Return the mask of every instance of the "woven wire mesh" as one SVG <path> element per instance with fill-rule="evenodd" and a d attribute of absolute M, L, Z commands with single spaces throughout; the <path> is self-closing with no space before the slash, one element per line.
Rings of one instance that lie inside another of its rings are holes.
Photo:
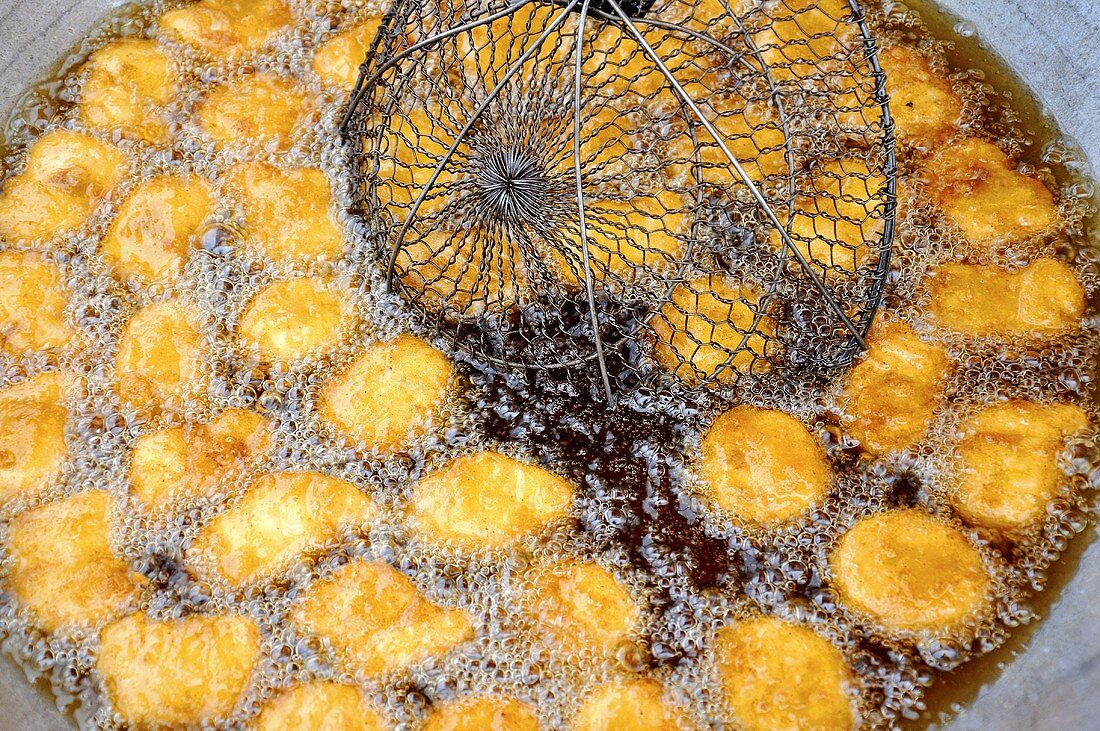
<path fill-rule="evenodd" d="M 631 25 L 614 16 L 614 3 L 477 0 L 396 0 L 367 60 L 347 121 L 358 211 L 377 240 L 378 258 L 417 324 L 459 351 L 500 366 L 590 374 L 596 362 L 610 392 L 672 377 L 691 387 L 734 390 L 746 379 L 836 369 L 856 356 L 880 300 L 888 271 L 894 207 L 893 135 L 873 43 L 856 3 L 845 0 L 791 0 L 760 2 L 659 0 Z M 736 171 L 731 154 L 752 186 Z"/>

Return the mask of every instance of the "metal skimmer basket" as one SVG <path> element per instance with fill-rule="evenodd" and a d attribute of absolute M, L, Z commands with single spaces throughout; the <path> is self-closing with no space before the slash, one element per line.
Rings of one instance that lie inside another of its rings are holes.
<path fill-rule="evenodd" d="M 499 367 L 548 370 L 565 379 L 587 378 L 613 402 L 622 391 L 663 382 L 733 393 L 748 380 L 829 371 L 845 366 L 859 353 L 883 293 L 889 262 L 895 205 L 893 134 L 875 43 L 855 0 L 660 0 L 640 3 L 605 1 L 396 0 L 363 67 L 344 125 L 352 162 L 355 204 L 376 242 L 377 260 L 417 326 L 467 356 Z"/>

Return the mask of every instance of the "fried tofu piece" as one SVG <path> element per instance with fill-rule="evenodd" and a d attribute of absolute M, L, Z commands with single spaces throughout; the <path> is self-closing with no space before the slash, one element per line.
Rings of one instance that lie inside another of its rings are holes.
<path fill-rule="evenodd" d="M 319 409 L 321 416 L 342 432 L 372 449 L 390 453 L 404 448 L 412 436 L 422 433 L 445 401 L 454 372 L 454 366 L 448 358 L 419 338 L 403 335 L 389 342 L 376 344 L 368 348 L 349 368 L 329 382 L 321 395 Z"/>
<path fill-rule="evenodd" d="M 1086 305 L 1086 293 L 1073 271 L 1063 263 L 1052 259 L 1039 259 L 1013 273 L 991 265 L 946 264 L 933 273 L 929 286 L 929 314 L 936 324 L 962 334 L 980 336 L 1031 335 L 1056 333 L 1080 327 Z"/>
<path fill-rule="evenodd" d="M 489 696 L 478 696 L 440 705 L 434 709 L 422 727 L 422 731 L 486 731 L 491 729 L 495 731 L 539 731 L 540 727 L 535 710 L 527 704 L 512 698 L 500 698 Z"/>
<path fill-rule="evenodd" d="M 827 162 L 811 181 L 814 195 L 800 195 L 796 201 L 796 211 L 789 227 L 790 238 L 799 251 L 817 270 L 821 268 L 853 272 L 873 261 L 881 246 L 885 225 L 885 216 L 880 210 L 884 203 L 882 196 L 887 182 L 885 176 L 869 168 L 865 161 L 851 158 Z M 786 251 L 787 247 L 777 231 L 772 230 L 772 246 L 779 251 Z"/>
<path fill-rule="evenodd" d="M 201 0 L 195 3 L 164 13 L 159 20 L 159 26 L 168 37 L 201 50 L 218 59 L 233 60 L 261 49 L 294 20 L 290 4 L 285 0 Z"/>
<path fill-rule="evenodd" d="M 846 731 L 858 727 L 854 706 L 855 679 L 841 652 L 828 641 L 805 627 L 767 615 L 732 623 L 717 632 L 713 651 L 719 673 L 723 698 L 733 716 L 731 722 L 745 731 L 771 731 L 775 729 L 814 729 L 818 731 Z"/>
<path fill-rule="evenodd" d="M 655 680 L 641 679 L 626 681 L 615 681 L 599 686 L 586 697 L 575 717 L 572 727 L 575 731 L 679 731 L 686 728 L 695 728 L 687 720 L 686 714 L 664 698 L 665 692 L 661 684 Z"/>
<path fill-rule="evenodd" d="M 459 457 L 414 485 L 408 513 L 411 525 L 434 541 L 446 541 L 468 549 L 499 548 L 538 531 L 550 523 L 563 519 L 571 508 L 574 489 L 568 481 L 542 468 L 515 460 L 497 452 L 487 451 Z"/>
<path fill-rule="evenodd" d="M 119 342 L 116 358 L 116 373 L 119 395 L 123 401 L 137 408 L 154 411 L 197 391 L 205 382 L 204 362 L 208 351 L 208 343 L 202 330 L 200 314 L 191 307 L 174 300 L 151 304 L 133 316 L 125 329 Z"/>
<path fill-rule="evenodd" d="M 660 366 L 690 386 L 715 383 L 732 386 L 743 373 L 770 372 L 774 347 L 769 341 L 774 337 L 776 325 L 774 319 L 761 311 L 760 297 L 752 288 L 731 277 L 710 275 L 679 284 L 673 291 L 671 297 L 650 324 L 654 337 L 654 355 Z"/>
<path fill-rule="evenodd" d="M 925 513 L 911 508 L 878 514 L 862 520 L 843 536 L 830 557 L 832 583 L 844 605 L 891 631 L 912 631 L 949 632 L 984 609 L 992 582 L 979 553 L 958 530 Z"/>
<path fill-rule="evenodd" d="M 228 186 L 239 196 L 245 238 L 249 245 L 265 256 L 278 262 L 336 258 L 344 252 L 344 234 L 334 214 L 334 200 L 331 185 L 323 171 L 310 168 L 280 168 L 264 163 L 252 162 L 237 165 L 230 169 L 226 177 Z"/>
<path fill-rule="evenodd" d="M 591 274 L 594 282 L 632 281 L 643 273 L 657 273 L 671 269 L 684 255 L 691 220 L 688 201 L 682 194 L 666 189 L 653 194 L 638 193 L 624 200 L 609 198 L 590 198 L 586 200 L 585 221 Z M 550 263 L 559 279 L 569 287 L 584 289 L 585 278 L 582 241 L 579 220 L 562 229 L 563 237 L 556 241 L 544 241 Z"/>
<path fill-rule="evenodd" d="M 225 716 L 232 712 L 246 689 L 260 655 L 260 632 L 253 620 L 244 617 L 193 615 L 183 619 L 165 622 L 153 620 L 142 612 L 121 619 L 106 627 L 100 635 L 100 647 L 96 666 L 115 710 L 124 717 L 131 728 L 196 726 Z"/>
<path fill-rule="evenodd" d="M 87 64 L 88 75 L 83 85 L 79 107 L 80 116 L 89 128 L 106 131 L 116 131 L 127 137 L 153 144 L 166 142 L 169 130 L 164 108 L 179 89 L 177 64 L 152 40 L 131 38 L 115 41 L 92 54 Z"/>
<path fill-rule="evenodd" d="M 879 52 L 879 60 L 887 76 L 887 92 L 890 97 L 890 109 L 899 139 L 904 143 L 924 151 L 932 149 L 957 132 L 959 122 L 964 110 L 963 100 L 954 89 L 951 82 L 933 70 L 927 58 L 914 49 L 902 46 L 894 46 Z"/>
<path fill-rule="evenodd" d="M 402 222 L 458 136 L 459 129 L 452 129 L 442 110 L 435 109 L 431 115 L 422 106 L 403 110 L 404 119 L 396 116 L 382 133 L 384 141 L 379 154 L 376 192 L 381 206 L 401 209 L 391 212 L 395 219 Z M 424 218 L 437 214 L 450 199 L 460 161 L 469 159 L 471 152 L 467 143 L 457 146 L 450 163 L 443 168 L 418 210 L 418 216 Z"/>
<path fill-rule="evenodd" d="M 940 345 L 921 341 L 908 325 L 898 320 L 879 323 L 872 332 L 864 358 L 851 370 L 848 384 L 842 395 L 850 421 L 846 428 L 868 454 L 877 455 L 910 448 L 923 439 L 942 396 L 943 383 L 947 375 L 950 363 L 945 349 Z"/>
<path fill-rule="evenodd" d="M 1064 449 L 1066 438 L 1086 428 L 1089 422 L 1087 415 L 1077 406 L 1062 404 L 1044 404 L 1022 401 L 1010 401 L 989 406 L 967 419 L 961 427 L 962 438 L 958 446 L 959 467 L 951 496 L 953 506 L 967 522 L 1007 534 L 1022 531 L 1045 517 L 1047 506 L 1068 480 L 1058 463 L 1058 455 Z"/>
<path fill-rule="evenodd" d="M 147 580 L 112 550 L 110 540 L 112 500 L 110 493 L 96 491 L 77 494 L 21 514 L 10 522 L 7 548 L 13 562 L 8 574 L 9 585 L 19 603 L 32 611 L 37 625 L 50 632 L 69 626 L 93 626 L 116 617 L 137 599 Z"/>
<path fill-rule="evenodd" d="M 786 138 L 776 110 L 758 101 L 751 101 L 731 92 L 711 95 L 700 108 L 720 135 L 723 142 L 754 183 L 788 173 L 789 169 L 786 154 Z M 692 169 L 698 162 L 700 182 L 723 189 L 736 188 L 744 183 L 717 142 L 702 123 L 690 116 L 691 124 L 669 141 L 665 155 L 669 163 L 661 169 L 669 177 L 689 184 L 693 182 Z"/>
<path fill-rule="evenodd" d="M 272 427 L 268 420 L 256 413 L 241 409 L 227 409 L 214 420 L 206 424 L 191 423 L 144 435 L 134 444 L 129 475 L 130 489 L 148 507 L 161 507 L 180 497 L 191 497 L 209 494 L 224 474 L 264 455 L 273 445 Z"/>
<path fill-rule="evenodd" d="M 341 529 L 348 526 L 361 527 L 376 517 L 379 511 L 371 499 L 351 483 L 316 472 L 282 472 L 266 475 L 255 481 L 241 500 L 216 518 L 202 530 L 188 552 L 189 557 L 200 559 L 215 569 L 215 573 L 233 585 L 240 586 L 273 574 L 298 556 L 335 538 Z"/>
<path fill-rule="evenodd" d="M 772 78 L 779 83 L 797 82 L 802 79 L 819 77 L 832 58 L 847 59 L 858 41 L 859 27 L 851 21 L 853 11 L 847 0 L 786 0 L 755 19 L 758 24 L 762 18 L 768 19 L 768 24 L 753 33 L 753 40 Z"/>
<path fill-rule="evenodd" d="M 990 249 L 1000 245 L 1022 242 L 1043 233 L 1058 222 L 1059 216 L 1053 194 L 1042 181 L 1019 172 L 1016 162 L 994 144 L 979 139 L 965 139 L 942 148 L 925 163 L 922 177 L 931 200 L 974 246 Z"/>
<path fill-rule="evenodd" d="M 272 147 L 278 152 L 288 152 L 315 113 L 315 100 L 291 79 L 265 73 L 243 77 L 214 88 L 198 106 L 197 117 L 202 131 L 212 139 L 220 149 L 250 145 Z"/>
<path fill-rule="evenodd" d="M 558 643 L 568 650 L 606 656 L 613 653 L 617 645 L 637 630 L 641 617 L 641 610 L 626 587 L 608 570 L 597 563 L 569 559 L 557 563 L 535 567 L 530 574 L 533 591 L 531 606 L 538 624 Z"/>
<path fill-rule="evenodd" d="M 8 251 L 0 254 L 0 348 L 3 352 L 16 357 L 32 352 L 61 348 L 71 341 L 74 331 L 64 315 L 68 297 L 59 268 L 45 256 L 36 253 Z"/>
<path fill-rule="evenodd" d="M 327 84 L 338 88 L 344 92 L 349 92 L 354 88 L 359 76 L 360 70 L 376 36 L 382 19 L 380 15 L 369 15 L 352 27 L 343 30 L 328 39 L 319 46 L 312 66 L 315 73 Z"/>
<path fill-rule="evenodd" d="M 117 148 L 87 135 L 66 130 L 56 130 L 38 139 L 30 149 L 24 171 L 6 180 L 0 193 L 0 237 L 10 242 L 44 240 L 73 230 L 83 225 L 101 203 L 129 173 L 130 165 L 123 153 Z"/>
<path fill-rule="evenodd" d="M 256 731 L 386 731 L 391 727 L 371 705 L 360 690 L 355 687 L 332 682 L 314 681 L 281 692 L 263 704 L 259 714 L 250 727 Z"/>
<path fill-rule="evenodd" d="M 294 618 L 307 632 L 325 637 L 345 658 L 352 669 L 370 677 L 406 669 L 431 657 L 441 655 L 472 638 L 474 631 L 471 617 L 463 610 L 443 608 L 431 603 L 409 578 L 384 563 L 353 561 L 338 570 L 330 579 L 318 582 L 303 591 L 301 601 L 294 613 Z"/>
<path fill-rule="evenodd" d="M 50 371 L 0 391 L 0 505 L 15 498 L 40 492 L 60 476 L 67 449 L 65 436 L 68 419 L 68 411 L 64 402 L 73 387 L 73 380 L 60 373 Z"/>
<path fill-rule="evenodd" d="M 822 447 L 801 421 L 781 411 L 738 406 L 720 415 L 702 437 L 699 472 L 709 499 L 721 509 L 741 519 L 762 524 L 778 523 L 791 520 L 805 513 L 825 496 L 831 483 L 831 471 Z"/>
<path fill-rule="evenodd" d="M 257 352 L 263 362 L 292 362 L 316 355 L 339 344 L 353 314 L 353 307 L 348 293 L 324 277 L 307 277 L 276 282 L 262 289 L 247 306 L 239 322 L 239 335 L 244 344 Z"/>
<path fill-rule="evenodd" d="M 135 279 L 145 283 L 172 278 L 180 274 L 191 250 L 197 247 L 202 226 L 213 218 L 215 204 L 210 184 L 196 175 L 176 176 L 165 175 L 152 178 L 140 184 L 121 206 L 100 246 L 104 258 L 121 277 Z"/>

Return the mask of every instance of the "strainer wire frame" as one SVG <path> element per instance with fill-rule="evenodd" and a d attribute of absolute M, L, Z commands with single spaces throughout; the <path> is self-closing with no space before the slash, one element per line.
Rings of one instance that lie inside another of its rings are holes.
<path fill-rule="evenodd" d="M 415 199 L 399 230 L 387 261 L 386 282 L 392 292 L 398 285 L 395 278 L 396 262 L 419 209 L 449 162 L 498 95 L 575 9 L 580 15 L 574 59 L 574 168 L 586 296 L 595 350 L 593 356 L 598 362 L 602 385 L 609 405 L 615 404 L 599 322 L 591 266 L 581 166 L 581 113 L 584 31 L 589 15 L 622 25 L 657 68 L 681 103 L 712 137 L 733 170 L 781 238 L 787 255 L 793 256 L 834 315 L 850 334 L 850 340 L 832 367 L 843 366 L 866 348 L 866 339 L 883 298 L 895 233 L 896 201 L 896 175 L 895 126 L 890 113 L 885 74 L 878 59 L 877 46 L 859 1 L 847 0 L 859 33 L 875 84 L 874 100 L 881 111 L 882 144 L 885 151 L 884 176 L 886 180 L 884 223 L 875 275 L 865 301 L 859 309 L 863 322 L 858 324 L 848 315 L 790 236 L 796 192 L 791 134 L 783 105 L 783 94 L 741 18 L 724 0 L 720 2 L 737 26 L 768 83 L 770 100 L 778 113 L 783 134 L 788 173 L 787 223 L 782 221 L 724 139 L 636 26 L 641 24 L 680 33 L 716 47 L 755 71 L 744 56 L 707 34 L 677 24 L 649 18 L 631 18 L 615 0 L 599 0 L 612 9 L 612 14 L 590 6 L 594 0 L 523 0 L 435 34 L 408 47 L 371 72 L 384 33 L 377 34 L 364 60 L 339 130 L 347 143 L 355 112 L 384 74 L 412 56 L 452 37 L 510 16 L 532 4 L 555 4 L 562 9 L 512 64 L 471 114 Z M 767 310 L 763 299 L 729 361 L 745 348 Z M 382 23 L 383 31 L 396 21 L 399 2 L 386 13 Z M 668 284 L 667 300 L 675 286 L 675 277 Z M 571 364 L 557 363 L 546 368 L 567 368 Z M 516 365 L 492 357 L 498 365 Z M 689 125 L 689 131 L 696 142 L 695 126 Z M 766 294 L 774 295 L 774 278 Z M 693 144 L 697 165 L 699 153 L 698 144 Z M 646 322 L 656 314 L 656 309 L 647 315 Z"/>

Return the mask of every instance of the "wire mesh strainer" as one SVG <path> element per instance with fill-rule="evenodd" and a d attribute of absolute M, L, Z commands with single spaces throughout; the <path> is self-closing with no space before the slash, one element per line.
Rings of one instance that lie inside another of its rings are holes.
<path fill-rule="evenodd" d="M 365 63 L 343 126 L 351 151 L 355 204 L 377 244 L 378 262 L 418 323 L 454 349 L 501 367 L 552 370 L 562 379 L 595 374 L 610 402 L 618 391 L 671 377 L 693 387 L 732 392 L 747 379 L 832 370 L 848 364 L 860 350 L 883 292 L 888 267 L 895 205 L 893 131 L 874 42 L 855 0 L 664 0 L 636 3 L 605 1 L 396 0 Z"/>

